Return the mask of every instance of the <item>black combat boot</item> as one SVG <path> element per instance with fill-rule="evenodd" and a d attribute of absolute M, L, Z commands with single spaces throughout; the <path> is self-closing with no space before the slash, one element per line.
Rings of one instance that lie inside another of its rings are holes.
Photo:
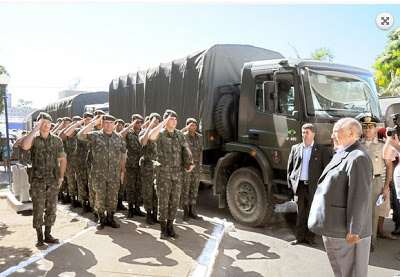
<path fill-rule="evenodd" d="M 88 207 L 86 203 L 86 201 L 82 201 L 82 212 L 80 213 L 84 214 L 88 212 Z"/>
<path fill-rule="evenodd" d="M 198 216 L 194 209 L 194 205 L 189 205 L 189 216 L 194 219 L 202 220 L 202 217 Z"/>
<path fill-rule="evenodd" d="M 93 211 L 93 216 L 92 220 L 97 223 L 98 223 L 99 218 L 98 213 L 94 212 Z"/>
<path fill-rule="evenodd" d="M 154 221 L 152 211 L 151 209 L 147 209 L 147 212 L 146 223 L 150 225 L 154 225 Z"/>
<path fill-rule="evenodd" d="M 42 227 L 38 228 L 36 228 L 37 236 L 36 248 L 37 247 L 39 247 L 44 245 L 43 236 L 43 234 Z"/>
<path fill-rule="evenodd" d="M 105 216 L 104 212 L 100 213 L 97 213 L 98 222 L 96 227 L 97 229 L 98 230 L 102 230 L 104 228 L 105 224 Z"/>
<path fill-rule="evenodd" d="M 185 221 L 189 221 L 189 207 L 188 205 L 184 205 L 183 208 L 183 212 L 184 212 L 183 216 L 183 220 Z"/>
<path fill-rule="evenodd" d="M 140 216 L 140 217 L 144 217 L 146 216 L 140 209 L 140 204 L 137 202 L 135 202 L 135 205 L 134 214 Z"/>
<path fill-rule="evenodd" d="M 71 195 L 71 204 L 70 208 L 72 209 L 76 208 L 77 204 L 77 201 L 74 195 Z"/>
<path fill-rule="evenodd" d="M 160 221 L 161 231 L 160 239 L 165 240 L 167 240 L 169 237 L 167 230 L 167 225 L 166 221 Z"/>
<path fill-rule="evenodd" d="M 45 226 L 45 235 L 44 242 L 49 243 L 59 243 L 59 239 L 55 238 L 51 235 L 51 226 Z"/>
<path fill-rule="evenodd" d="M 129 218 L 133 218 L 134 214 L 133 205 L 133 203 L 128 203 L 128 212 L 127 217 Z"/>
<path fill-rule="evenodd" d="M 122 200 L 122 195 L 118 196 L 118 198 L 117 211 L 120 210 L 127 210 L 127 208 L 123 205 Z"/>
<path fill-rule="evenodd" d="M 173 220 L 167 220 L 167 232 L 169 236 L 175 239 L 176 239 L 180 236 L 174 232 L 173 225 Z"/>
<path fill-rule="evenodd" d="M 157 217 L 158 215 L 158 209 L 159 208 L 155 207 L 153 209 L 153 219 L 154 223 L 160 223 L 160 222 Z"/>
<path fill-rule="evenodd" d="M 113 228 L 120 228 L 120 225 L 114 221 L 114 212 L 107 211 L 108 223 L 108 225 L 112 227 Z"/>
<path fill-rule="evenodd" d="M 58 197 L 61 204 L 66 204 L 65 196 L 64 196 L 63 192 L 59 192 Z"/>

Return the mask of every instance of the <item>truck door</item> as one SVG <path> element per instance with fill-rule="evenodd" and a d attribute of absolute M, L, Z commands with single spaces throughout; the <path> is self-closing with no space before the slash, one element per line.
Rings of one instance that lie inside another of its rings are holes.
<path fill-rule="evenodd" d="M 255 144 L 261 148 L 268 158 L 273 168 L 280 169 L 287 169 L 287 162 L 290 151 L 292 145 L 301 142 L 301 125 L 300 100 L 296 74 L 294 71 L 286 71 L 278 70 L 273 73 L 261 75 L 256 77 L 254 104 L 254 108 L 249 110 L 248 133 L 249 143 Z"/>

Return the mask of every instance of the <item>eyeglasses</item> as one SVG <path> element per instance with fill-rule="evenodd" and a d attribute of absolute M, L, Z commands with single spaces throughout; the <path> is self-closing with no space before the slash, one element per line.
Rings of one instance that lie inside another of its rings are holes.
<path fill-rule="evenodd" d="M 372 129 L 376 127 L 373 125 L 362 125 L 362 128 L 365 129 Z"/>

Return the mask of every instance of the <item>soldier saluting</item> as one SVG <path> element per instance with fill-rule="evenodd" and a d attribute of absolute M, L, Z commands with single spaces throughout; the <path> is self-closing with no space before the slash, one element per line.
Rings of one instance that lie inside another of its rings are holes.
<path fill-rule="evenodd" d="M 51 236 L 51 228 L 54 224 L 56 219 L 58 189 L 61 187 L 66 169 L 67 161 L 62 142 L 60 138 L 50 133 L 51 123 L 52 119 L 50 115 L 46 113 L 40 113 L 37 119 L 37 123 L 33 130 L 23 139 L 21 146 L 23 150 L 30 150 L 32 166 L 32 172 L 30 173 L 31 181 L 30 195 L 32 200 L 33 208 L 33 226 L 37 232 L 37 241 L 36 246 L 42 246 L 43 242 L 52 243 L 58 243 L 59 240 Z M 43 241 L 43 235 L 42 226 L 45 225 L 45 235 Z"/>
<path fill-rule="evenodd" d="M 78 139 L 88 141 L 91 145 L 91 149 L 93 152 L 93 160 L 91 176 L 95 192 L 95 200 L 94 207 L 99 219 L 97 229 L 103 229 L 105 225 L 105 213 L 107 210 L 107 221 L 111 227 L 116 228 L 121 227 L 113 219 L 114 213 L 117 207 L 118 195 L 120 184 L 123 180 L 124 176 L 126 157 L 126 145 L 125 141 L 120 134 L 114 131 L 115 121 L 115 117 L 108 115 L 99 116 L 98 115 L 86 126 L 78 133 Z M 102 123 L 102 129 L 99 131 L 91 131 L 93 125 Z"/>

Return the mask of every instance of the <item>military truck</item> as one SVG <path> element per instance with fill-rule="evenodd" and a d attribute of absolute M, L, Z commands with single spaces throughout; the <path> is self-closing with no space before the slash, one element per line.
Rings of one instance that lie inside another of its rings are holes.
<path fill-rule="evenodd" d="M 209 48 L 151 68 L 128 74 L 112 80 L 109 91 L 110 114 L 128 121 L 133 113 L 147 115 L 155 111 L 162 115 L 168 107 L 178 112 L 178 127 L 183 128 L 186 118 L 191 117 L 197 118 L 204 142 L 202 183 L 212 184 L 214 193 L 219 196 L 219 206 L 223 208 L 227 204 L 234 218 L 241 223 L 250 226 L 260 226 L 266 224 L 273 217 L 275 204 L 291 200 L 291 190 L 287 187 L 286 176 L 287 163 L 291 146 L 301 142 L 301 126 L 308 121 L 316 126 L 316 141 L 325 145 L 331 145 L 331 133 L 334 122 L 343 117 L 351 117 L 358 118 L 367 114 L 381 116 L 374 80 L 369 71 L 351 66 L 319 61 L 286 59 L 278 52 L 247 45 L 215 45 Z"/>

